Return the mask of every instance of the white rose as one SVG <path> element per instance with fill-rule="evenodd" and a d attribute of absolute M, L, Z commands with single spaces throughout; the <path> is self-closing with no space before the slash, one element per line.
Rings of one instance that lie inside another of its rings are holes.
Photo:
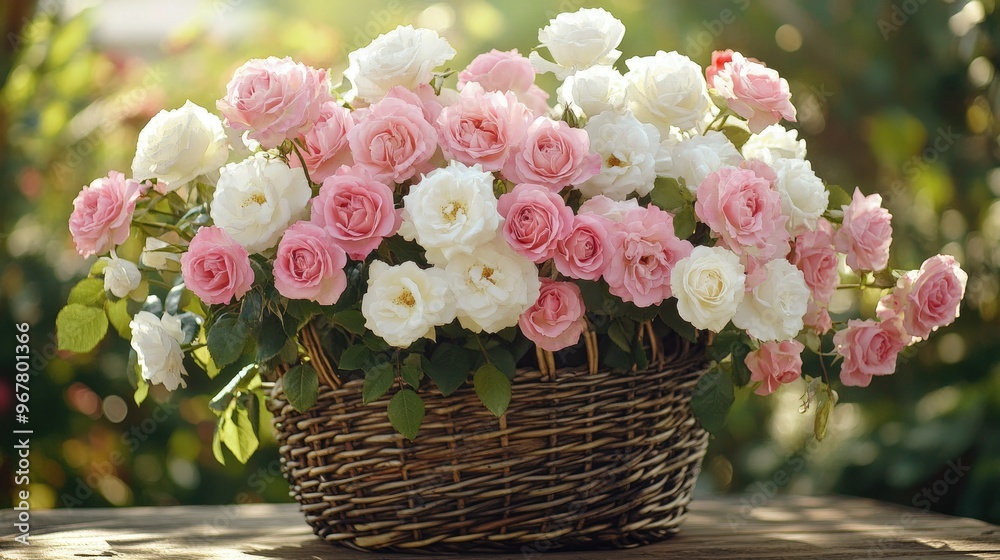
<path fill-rule="evenodd" d="M 180 254 L 162 250 L 171 246 L 171 244 L 158 238 L 152 237 L 146 237 L 145 244 L 140 256 L 140 263 L 147 267 L 158 270 L 170 270 L 175 271 L 179 270 Z"/>
<path fill-rule="evenodd" d="M 737 166 L 744 160 L 739 152 L 723 133 L 713 130 L 701 135 L 696 135 L 686 138 L 677 135 L 676 131 L 661 143 L 657 158 L 656 174 L 662 177 L 683 178 L 688 189 L 693 193 L 707 176 L 724 166 Z"/>
<path fill-rule="evenodd" d="M 566 107 L 573 106 L 580 108 L 585 115 L 592 116 L 610 110 L 619 111 L 624 108 L 625 94 L 625 81 L 622 75 L 615 69 L 609 66 L 594 66 L 587 69 L 579 71 L 567 77 L 557 90 L 557 98 L 560 104 Z"/>
<path fill-rule="evenodd" d="M 732 320 L 735 326 L 745 330 L 753 337 L 761 341 L 780 341 L 793 339 L 804 327 L 803 318 L 807 310 L 810 294 L 802 272 L 785 259 L 774 259 L 765 265 L 767 276 L 765 280 L 747 293 Z"/>
<path fill-rule="evenodd" d="M 742 148 L 743 155 L 746 159 L 760 160 L 771 166 L 776 159 L 782 158 L 789 159 L 806 159 L 806 140 L 797 138 L 798 132 L 793 129 L 789 130 L 778 124 L 773 124 L 763 129 L 760 133 L 751 135 Z"/>
<path fill-rule="evenodd" d="M 829 194 L 823 183 L 812 170 L 810 162 L 805 160 L 784 158 L 777 158 L 771 165 L 777 176 L 776 186 L 781 198 L 782 213 L 788 217 L 786 227 L 793 237 L 808 230 L 815 230 L 818 220 L 826 210 L 829 202 Z"/>
<path fill-rule="evenodd" d="M 679 261 L 672 271 L 670 281 L 672 291 L 677 300 L 678 314 L 696 328 L 720 332 L 733 318 L 744 297 L 746 276 L 744 267 L 737 255 L 730 251 L 720 247 L 696 246 L 689 256 Z"/>
<path fill-rule="evenodd" d="M 537 269 L 532 262 L 513 252 L 499 235 L 493 242 L 481 246 L 472 254 L 459 254 L 449 261 L 446 268 L 451 289 L 455 295 L 458 308 L 457 315 L 462 326 L 474 332 L 484 332 L 494 333 L 517 324 L 520 315 L 538 300 L 540 288 Z"/>
<path fill-rule="evenodd" d="M 655 56 L 643 57 L 633 57 L 625 62 L 629 70 L 624 76 L 626 83 L 626 103 L 639 120 L 655 125 L 664 136 L 672 125 L 682 130 L 689 130 L 697 125 L 711 106 L 706 84 L 701 68 L 687 57 L 675 52 L 658 51 Z"/>
<path fill-rule="evenodd" d="M 617 48 L 621 42 L 625 31 L 623 23 L 601 8 L 584 8 L 572 13 L 560 13 L 538 32 L 539 43 L 548 49 L 554 62 L 547 61 L 534 51 L 530 53 L 529 59 L 539 72 L 553 72 L 561 80 L 576 71 L 599 65 L 612 66 L 622 54 Z"/>
<path fill-rule="evenodd" d="M 368 45 L 348 54 L 349 65 L 343 75 L 350 80 L 352 85 L 348 98 L 358 97 L 372 103 L 380 99 L 394 86 L 402 86 L 411 90 L 422 84 L 429 84 L 433 77 L 433 70 L 455 56 L 456 52 L 446 40 L 430 29 L 415 29 L 411 26 L 399 26 L 394 30 L 379 36 Z"/>
<path fill-rule="evenodd" d="M 643 197 L 652 190 L 656 176 L 656 155 L 659 149 L 660 135 L 654 126 L 641 123 L 630 113 L 607 111 L 590 118 L 584 128 L 589 135 L 591 150 L 602 156 L 601 172 L 575 187 L 587 198 L 602 194 L 614 200 L 623 200 L 633 192 Z"/>
<path fill-rule="evenodd" d="M 138 267 L 129 260 L 118 258 L 113 252 L 111 257 L 104 257 L 100 260 L 108 261 L 104 271 L 104 289 L 119 298 L 123 298 L 127 296 L 134 290 L 139 287 L 142 277 Z"/>
<path fill-rule="evenodd" d="M 155 178 L 166 185 L 165 189 L 159 188 L 162 193 L 176 190 L 201 175 L 217 172 L 228 160 L 228 146 L 226 133 L 220 118 L 188 100 L 181 108 L 157 113 L 139 133 L 136 153 L 132 163 L 133 178 L 140 181 Z"/>
<path fill-rule="evenodd" d="M 221 171 L 210 211 L 211 219 L 231 237 L 251 253 L 261 252 L 274 246 L 287 228 L 302 216 L 312 195 L 312 191 L 301 170 L 289 168 L 285 163 L 264 153 L 259 153 L 241 162 L 228 164 Z"/>
<path fill-rule="evenodd" d="M 469 167 L 454 160 L 448 167 L 434 170 L 413 186 L 403 200 L 402 224 L 399 232 L 406 240 L 414 240 L 425 249 L 428 263 L 442 265 L 457 254 L 472 252 L 480 245 L 494 238 L 501 222 L 493 189 L 493 175 L 483 171 L 480 165 Z"/>
<path fill-rule="evenodd" d="M 129 324 L 131 331 L 131 346 L 136 352 L 142 377 L 152 384 L 162 383 L 168 390 L 173 391 L 179 386 L 187 387 L 182 376 L 187 375 L 183 364 L 183 352 L 180 345 L 183 340 L 183 333 L 180 319 L 165 312 L 162 319 L 146 311 L 139 311 Z"/>
<path fill-rule="evenodd" d="M 362 313 L 366 320 L 365 326 L 392 346 L 406 348 L 420 338 L 434 338 L 434 327 L 448 324 L 455 319 L 455 299 L 449 288 L 445 272 L 438 268 L 420 269 L 412 260 L 391 267 L 382 261 L 373 261 L 369 270 L 368 289 L 362 300 Z"/>

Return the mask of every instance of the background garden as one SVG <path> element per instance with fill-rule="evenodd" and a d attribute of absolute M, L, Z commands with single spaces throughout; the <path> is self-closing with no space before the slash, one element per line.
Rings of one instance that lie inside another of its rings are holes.
<path fill-rule="evenodd" d="M 705 66 L 713 49 L 731 48 L 765 61 L 789 80 L 813 167 L 829 183 L 881 193 L 895 217 L 894 267 L 917 268 L 924 256 L 942 250 L 956 256 L 971 276 L 962 316 L 889 377 L 877 379 L 868 389 L 844 389 L 825 442 L 812 441 L 812 412 L 798 413 L 804 385 L 787 386 L 769 399 L 741 391 L 724 433 L 712 441 L 699 493 L 747 492 L 747 506 L 759 505 L 775 492 L 852 494 L 1000 523 L 1000 276 L 1000 79 L 1000 9 L 994 0 L 813 1 L 745 0 L 578 2 L 574 0 L 344 1 L 178 0 L 170 2 L 113 0 L 7 1 L 0 8 L 0 129 L 0 337 L 4 341 L 0 409 L 6 427 L 13 414 L 13 341 L 16 322 L 31 322 L 37 374 L 32 379 L 32 495 L 35 507 L 201 504 L 289 500 L 272 437 L 262 429 L 262 448 L 245 467 L 233 460 L 218 465 L 210 449 L 214 421 L 207 399 L 226 381 L 192 374 L 187 391 L 168 394 L 158 385 L 140 408 L 134 404 L 126 370 L 127 344 L 110 336 L 99 355 L 64 357 L 55 352 L 54 318 L 73 284 L 91 265 L 74 252 L 65 224 L 78 189 L 110 168 L 128 171 L 139 130 L 159 109 L 179 107 L 187 98 L 212 110 L 234 69 L 248 58 L 287 55 L 313 66 L 332 68 L 335 80 L 346 66 L 348 52 L 402 23 L 437 28 L 460 52 L 452 67 L 460 70 L 474 53 L 535 44 L 537 30 L 556 14 L 586 6 L 604 6 L 627 25 L 622 57 L 674 49 Z M 7 438 L 0 454 L 0 507 L 10 505 L 11 444 Z M 864 313 L 874 301 L 860 302 Z"/>

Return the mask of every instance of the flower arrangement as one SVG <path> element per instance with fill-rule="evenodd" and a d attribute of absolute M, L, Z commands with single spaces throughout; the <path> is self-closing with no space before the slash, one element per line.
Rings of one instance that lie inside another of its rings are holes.
<path fill-rule="evenodd" d="M 150 384 L 184 388 L 189 364 L 230 381 L 211 403 L 219 418 L 214 449 L 220 461 L 224 444 L 242 461 L 254 450 L 262 377 L 280 367 L 289 404 L 306 411 L 317 399 L 319 377 L 296 337 L 306 324 L 318 325 L 340 375 L 362 379 L 366 403 L 389 396 L 388 419 L 405 438 L 416 438 L 424 412 L 421 392 L 451 393 L 470 380 L 485 407 L 500 417 L 516 394 L 518 365 L 565 366 L 597 361 L 623 375 L 639 375 L 648 365 L 643 335 L 710 339 L 706 352 L 711 365 L 691 397 L 695 413 L 709 432 L 722 427 L 736 387 L 751 386 L 763 396 L 803 376 L 803 352 L 818 353 L 822 371 L 812 373 L 807 397 L 818 399 L 816 433 L 821 438 L 837 396 L 829 377 L 838 369 L 842 385 L 864 386 L 895 371 L 899 354 L 957 318 L 967 278 L 952 256 L 935 255 L 914 272 L 890 269 L 891 217 L 879 197 L 824 184 L 806 159 L 806 142 L 778 122 L 796 120 L 787 82 L 762 62 L 731 51 L 715 52 L 707 69 L 677 52 L 630 58 L 618 69 L 624 25 L 601 8 L 560 14 L 539 32 L 540 45 L 526 57 L 515 51 L 482 53 L 462 72 L 437 71 L 457 54 L 434 30 L 399 27 L 349 55 L 346 83 L 333 88 L 327 72 L 286 59 L 251 60 L 238 69 L 217 104 L 221 118 L 191 102 L 154 116 L 140 134 L 130 178 L 114 170 L 81 190 L 68 225 L 80 255 L 101 255 L 57 318 L 60 348 L 89 353 L 111 328 L 130 342 L 137 402 L 144 400 Z M 837 289 L 882 290 L 875 318 L 835 320 L 827 309 Z M 552 72 L 561 81 L 553 106 L 535 82 L 537 72 Z"/>

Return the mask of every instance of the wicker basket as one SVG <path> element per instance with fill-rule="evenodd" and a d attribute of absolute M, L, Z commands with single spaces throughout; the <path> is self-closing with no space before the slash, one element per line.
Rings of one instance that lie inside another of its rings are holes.
<path fill-rule="evenodd" d="M 500 550 L 530 552 L 564 549 L 633 547 L 661 540 L 680 530 L 707 445 L 707 436 L 691 414 L 690 393 L 705 366 L 705 350 L 680 339 L 653 344 L 653 364 L 648 370 L 626 374 L 582 368 L 547 371 L 519 370 L 508 413 L 498 419 L 484 408 L 468 384 L 447 398 L 434 391 L 423 391 L 427 415 L 415 441 L 408 442 L 393 430 L 386 416 L 387 398 L 363 406 L 360 380 L 341 384 L 327 361 L 315 332 L 306 327 L 302 340 L 322 378 L 318 400 L 311 410 L 301 414 L 286 403 L 280 379 L 273 386 L 268 405 L 274 417 L 285 476 L 310 525 L 326 541 L 364 550 L 463 552 Z"/>

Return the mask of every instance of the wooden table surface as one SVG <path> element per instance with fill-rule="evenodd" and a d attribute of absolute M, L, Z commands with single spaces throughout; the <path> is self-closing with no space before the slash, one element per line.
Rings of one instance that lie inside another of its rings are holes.
<path fill-rule="evenodd" d="M 883 558 L 931 559 L 950 558 L 1000 558 L 1000 527 L 975 520 L 950 517 L 858 498 L 838 497 L 776 497 L 750 511 L 750 496 L 696 500 L 681 533 L 671 540 L 640 548 L 610 552 L 563 552 L 543 555 L 546 560 L 596 560 L 610 557 L 627 559 L 677 557 L 685 560 L 731 558 L 825 558 L 830 559 Z M 158 508 L 70 509 L 32 512 L 29 547 L 13 542 L 13 512 L 7 509 L 0 514 L 3 536 L 0 540 L 0 557 L 6 560 L 107 558 L 124 559 L 322 559 L 356 560 L 430 558 L 426 555 L 372 554 L 329 545 L 315 537 L 294 504 L 257 504 L 237 506 L 183 506 Z M 521 553 L 475 557 L 480 558 L 525 558 Z"/>

